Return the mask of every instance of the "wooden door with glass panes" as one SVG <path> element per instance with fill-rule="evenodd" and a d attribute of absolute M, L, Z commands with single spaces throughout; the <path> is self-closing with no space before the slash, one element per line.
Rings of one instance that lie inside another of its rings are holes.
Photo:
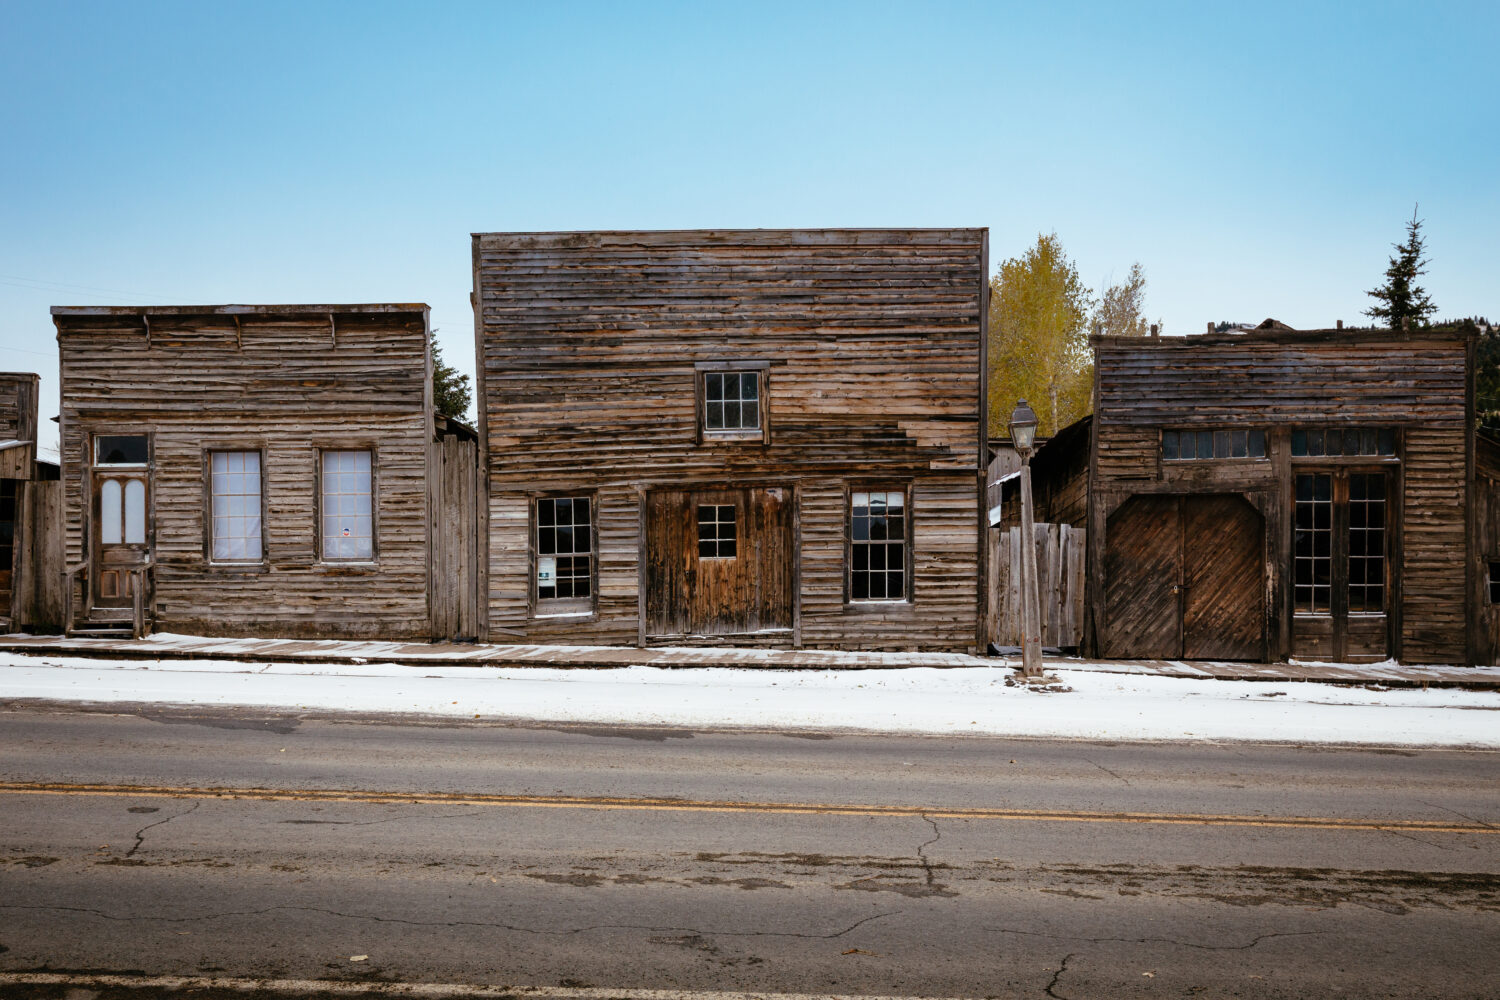
<path fill-rule="evenodd" d="M 150 561 L 149 499 L 150 489 L 149 439 L 144 435 L 102 435 L 95 435 L 91 476 L 91 543 L 93 571 L 90 575 L 93 607 L 104 609 L 121 609 L 133 607 L 132 570 L 139 568 Z"/>
<path fill-rule="evenodd" d="M 662 490 L 648 492 L 646 519 L 646 632 L 650 636 L 742 634 L 793 627 L 792 561 L 795 551 L 792 533 L 793 498 L 788 488 L 732 488 L 728 489 Z"/>
<path fill-rule="evenodd" d="M 1383 660 L 1389 655 L 1389 614 L 1391 582 L 1389 512 L 1390 476 L 1388 469 L 1348 467 L 1314 468 L 1299 466 L 1293 475 L 1293 622 L 1292 655 L 1301 659 L 1364 662 Z"/>

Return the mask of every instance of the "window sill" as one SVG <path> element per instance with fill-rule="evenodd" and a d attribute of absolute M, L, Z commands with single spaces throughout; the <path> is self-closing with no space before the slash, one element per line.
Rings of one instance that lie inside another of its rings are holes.
<path fill-rule="evenodd" d="M 267 572 L 269 568 L 266 562 L 232 562 L 208 560 L 204 565 L 208 570 L 213 572 L 255 574 Z"/>
<path fill-rule="evenodd" d="M 765 439 L 765 431 L 760 429 L 735 431 L 725 430 L 706 430 L 702 431 L 702 443 L 706 445 L 717 444 L 754 443 L 762 443 Z"/>
<path fill-rule="evenodd" d="M 539 610 L 532 616 L 533 620 L 548 620 L 571 619 L 575 620 L 592 619 L 597 616 L 594 610 L 580 611 L 551 611 Z"/>
<path fill-rule="evenodd" d="M 845 602 L 844 609 L 846 613 L 863 614 L 876 614 L 892 611 L 909 611 L 914 607 L 911 599 L 872 599 L 870 600 L 850 600 Z"/>

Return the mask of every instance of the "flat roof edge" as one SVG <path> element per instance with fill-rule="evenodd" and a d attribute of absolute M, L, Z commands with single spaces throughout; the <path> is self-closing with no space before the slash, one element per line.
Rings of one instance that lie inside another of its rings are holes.
<path fill-rule="evenodd" d="M 365 303 L 361 304 L 278 304 L 256 305 L 234 304 L 211 305 L 131 306 L 52 306 L 50 312 L 53 317 L 90 317 L 164 315 L 276 315 L 343 314 L 387 314 L 424 312 L 430 309 L 426 303 Z"/>

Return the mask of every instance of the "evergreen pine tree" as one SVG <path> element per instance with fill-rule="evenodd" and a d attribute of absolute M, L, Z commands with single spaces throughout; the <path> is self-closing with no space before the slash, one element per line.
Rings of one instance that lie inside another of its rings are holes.
<path fill-rule="evenodd" d="M 1427 325 L 1437 308 L 1423 288 L 1415 283 L 1418 276 L 1424 273 L 1428 260 L 1424 257 L 1425 241 L 1421 233 L 1422 220 L 1417 219 L 1415 206 L 1413 216 L 1407 224 L 1407 236 L 1405 242 L 1392 245 L 1396 253 L 1389 261 L 1384 284 L 1366 293 L 1378 303 L 1363 312 L 1378 322 L 1384 321 L 1391 329 L 1400 329 L 1406 320 L 1414 327 Z"/>
<path fill-rule="evenodd" d="M 458 420 L 464 420 L 472 399 L 469 377 L 443 361 L 439 345 L 434 339 L 431 347 L 433 380 L 433 405 L 437 411 L 447 417 Z"/>

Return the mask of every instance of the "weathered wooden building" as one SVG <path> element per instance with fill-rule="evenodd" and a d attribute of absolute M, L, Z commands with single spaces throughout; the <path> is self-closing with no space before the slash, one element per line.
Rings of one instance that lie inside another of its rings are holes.
<path fill-rule="evenodd" d="M 463 442 L 432 413 L 428 313 L 422 304 L 132 307 L 55 307 L 52 312 L 59 344 L 67 622 L 78 633 L 157 629 L 216 635 L 439 637 L 461 634 L 465 600 L 472 629 L 475 601 L 462 590 L 463 552 L 474 536 L 472 501 L 463 500 Z M 455 593 L 434 599 L 434 588 L 457 588 Z"/>
<path fill-rule="evenodd" d="M 984 376 L 988 233 L 965 229 L 476 234 L 473 239 L 474 298 L 485 487 L 486 636 L 490 639 L 618 644 L 691 643 L 966 650 L 982 644 Z"/>
<path fill-rule="evenodd" d="M 0 373 L 0 615 L 12 630 L 51 630 L 61 622 L 61 584 L 56 571 L 60 563 L 60 493 L 55 465 L 37 459 L 39 376 L 33 373 Z"/>
<path fill-rule="evenodd" d="M 1293 331 L 1283 328 L 1171 338 L 1096 338 L 1096 400 L 1088 472 L 1089 595 L 1085 647 L 1105 657 L 1339 661 L 1472 662 L 1480 585 L 1478 556 L 1466 560 L 1474 533 L 1471 355 L 1473 330 L 1371 331 Z"/>

